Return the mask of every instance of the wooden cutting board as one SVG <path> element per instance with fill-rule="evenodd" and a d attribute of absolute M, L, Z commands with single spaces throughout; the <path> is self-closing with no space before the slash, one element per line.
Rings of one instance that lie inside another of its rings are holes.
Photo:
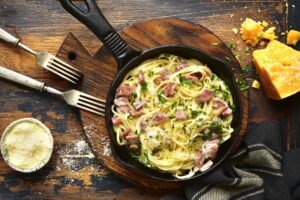
<path fill-rule="evenodd" d="M 147 49 L 162 45 L 175 44 L 182 44 L 202 49 L 207 52 L 222 59 L 230 58 L 233 69 L 238 78 L 241 76 L 240 66 L 235 58 L 218 37 L 202 26 L 193 24 L 187 21 L 173 18 L 163 18 L 144 21 L 133 25 L 119 32 L 123 39 L 133 48 L 139 50 Z M 106 49 L 101 47 L 96 55 L 93 57 L 71 33 L 66 38 L 58 53 L 58 57 L 68 60 L 83 71 L 85 75 L 83 82 L 78 88 L 82 91 L 93 95 L 97 97 L 105 99 L 111 82 L 116 72 L 117 65 L 113 57 L 108 53 Z M 146 177 L 122 166 L 115 160 L 111 153 L 109 139 L 106 131 L 104 118 L 84 111 L 80 111 L 82 123 L 86 138 L 90 145 L 96 157 L 108 168 L 125 179 L 138 185 L 156 189 L 169 189 L 181 187 L 182 184 L 159 181 Z M 243 137 L 247 125 L 248 111 L 248 93 L 244 92 L 241 96 L 243 109 L 244 110 L 243 117 L 244 120 L 240 134 L 241 139 Z M 211 44 L 213 43 L 220 43 L 216 46 Z"/>

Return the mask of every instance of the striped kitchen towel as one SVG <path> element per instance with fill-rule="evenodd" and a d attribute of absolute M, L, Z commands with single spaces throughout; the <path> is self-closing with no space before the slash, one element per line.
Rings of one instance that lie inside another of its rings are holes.
<path fill-rule="evenodd" d="M 165 196 L 162 200 L 173 199 L 210 200 L 261 200 L 279 200 L 300 199 L 300 187 L 300 150 L 296 150 L 285 152 L 286 148 L 286 130 L 278 123 L 266 122 L 261 124 L 249 124 L 248 133 L 244 139 L 243 143 L 238 151 L 233 155 L 220 167 L 207 176 L 192 181 L 186 184 L 185 191 L 185 197 Z"/>

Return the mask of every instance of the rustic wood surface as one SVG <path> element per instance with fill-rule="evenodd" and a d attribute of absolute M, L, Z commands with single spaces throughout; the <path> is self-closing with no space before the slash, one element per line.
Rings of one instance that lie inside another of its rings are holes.
<path fill-rule="evenodd" d="M 193 24 L 187 21 L 173 18 L 160 18 L 158 19 L 153 19 L 134 24 L 123 30 L 120 34 L 130 46 L 140 51 L 163 45 L 170 45 L 174 44 L 190 46 L 201 49 L 209 54 L 219 58 L 226 62 L 226 57 L 230 59 L 231 66 L 237 78 L 242 76 L 242 70 L 234 56 L 222 41 L 216 36 L 208 30 L 201 26 Z M 82 84 L 78 87 L 82 91 L 102 99 L 106 99 L 109 88 L 117 68 L 114 58 L 103 47 L 97 54 L 93 59 L 73 35 L 68 35 L 58 53 L 59 57 L 64 60 L 68 60 L 72 59 L 73 64 L 78 67 L 85 75 Z M 121 176 L 125 179 L 138 185 L 142 185 L 149 188 L 158 189 L 169 189 L 182 187 L 182 184 L 159 181 L 140 174 L 135 170 L 129 169 L 125 167 L 115 159 L 111 152 L 111 148 L 105 124 L 104 118 L 85 111 L 80 111 L 81 120 L 86 138 L 94 154 L 105 166 Z M 243 110 L 242 121 L 242 127 L 240 133 L 240 141 L 245 133 L 248 117 L 248 92 L 241 92 L 241 106 Z M 212 43 L 220 43 L 216 47 Z"/>
<path fill-rule="evenodd" d="M 83 198 L 90 199 L 158 199 L 168 193 L 183 193 L 179 190 L 165 191 L 154 191 L 134 186 L 113 174 L 97 161 L 85 141 L 83 130 L 78 110 L 69 107 L 55 97 L 47 96 L 23 87 L 17 86 L 6 81 L 1 81 L 0 118 L 0 133 L 10 122 L 23 117 L 36 117 L 45 123 L 52 131 L 55 142 L 55 151 L 49 164 L 43 169 L 37 173 L 24 175 L 13 171 L 4 163 L 3 159 L 0 160 L 0 199 L 79 199 Z M 97 2 L 104 14 L 116 29 L 120 30 L 136 22 L 158 17 L 176 17 L 189 20 L 194 23 L 203 25 L 211 30 L 224 41 L 237 43 L 239 48 L 233 53 L 239 52 L 245 59 L 240 64 L 251 64 L 251 56 L 247 56 L 244 51 L 245 47 L 239 36 L 233 33 L 232 28 L 238 28 L 245 17 L 251 17 L 257 20 L 266 20 L 276 27 L 281 40 L 285 41 L 285 36 L 281 36 L 280 33 L 287 30 L 288 24 L 286 1 L 276 0 L 238 1 L 226 1 L 192 0 L 182 1 L 166 0 L 162 1 L 152 0 L 122 0 L 114 1 L 102 0 Z M 83 44 L 91 55 L 95 54 L 101 44 L 85 27 L 63 10 L 58 1 L 48 0 L 43 1 L 35 0 L 0 0 L 0 26 L 15 35 L 22 38 L 23 42 L 37 50 L 46 50 L 54 54 L 56 53 L 68 33 L 72 32 Z M 276 102 L 267 100 L 263 91 L 250 89 L 249 132 L 255 131 L 258 126 L 266 122 L 280 123 L 285 131 L 293 131 L 289 128 L 294 118 L 290 113 L 293 108 L 288 101 Z M 43 81 L 52 86 L 62 89 L 70 88 L 69 84 L 35 65 L 34 58 L 20 50 L 14 49 L 1 41 L 0 46 L 0 65 L 4 66 L 24 74 Z M 245 75 L 253 78 L 253 71 Z"/>

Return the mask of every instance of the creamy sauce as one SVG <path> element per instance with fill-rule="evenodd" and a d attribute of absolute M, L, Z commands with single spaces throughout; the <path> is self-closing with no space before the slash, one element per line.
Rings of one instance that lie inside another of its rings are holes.
<path fill-rule="evenodd" d="M 20 169 L 23 171 L 33 171 L 43 166 L 49 159 L 51 155 L 53 147 L 53 140 L 50 132 L 44 127 L 37 122 L 29 121 L 25 120 L 15 124 L 10 128 L 3 139 L 4 148 L 3 148 L 6 159 L 11 166 L 16 169 Z"/>

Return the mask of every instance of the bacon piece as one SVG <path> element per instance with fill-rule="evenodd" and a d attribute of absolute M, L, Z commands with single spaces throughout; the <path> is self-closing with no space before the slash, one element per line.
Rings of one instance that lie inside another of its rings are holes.
<path fill-rule="evenodd" d="M 128 105 L 128 98 L 126 97 L 120 97 L 116 99 L 114 99 L 114 101 L 115 105 L 119 106 L 123 106 Z"/>
<path fill-rule="evenodd" d="M 199 81 L 198 77 L 191 75 L 186 75 L 183 77 L 187 80 L 192 80 L 192 81 L 194 84 L 197 83 L 198 79 Z"/>
<path fill-rule="evenodd" d="M 189 66 L 188 65 L 188 64 L 184 62 L 179 63 L 177 66 L 176 64 L 175 70 L 178 71 L 179 71 Z"/>
<path fill-rule="evenodd" d="M 126 137 L 127 136 L 132 133 L 131 129 L 126 129 L 123 133 L 122 135 L 125 139 Z"/>
<path fill-rule="evenodd" d="M 175 115 L 176 119 L 181 120 L 185 120 L 186 119 L 186 115 L 185 111 L 181 108 L 180 108 L 176 111 Z"/>
<path fill-rule="evenodd" d="M 198 104 L 203 103 L 205 103 L 211 99 L 213 95 L 213 92 L 207 89 L 206 89 L 202 91 L 198 97 L 196 97 L 196 101 Z"/>
<path fill-rule="evenodd" d="M 144 119 L 140 122 L 140 126 L 141 130 L 145 131 L 148 124 L 148 122 Z"/>
<path fill-rule="evenodd" d="M 232 109 L 228 107 L 222 112 L 222 116 L 228 116 L 232 114 Z"/>
<path fill-rule="evenodd" d="M 226 110 L 228 107 L 227 103 L 225 101 L 218 98 L 214 98 L 213 103 L 213 108 L 217 111 L 215 111 L 217 115 L 219 115 L 223 113 L 224 111 L 225 113 L 225 115 L 224 116 L 231 111 L 228 110 L 227 112 Z M 230 107 L 229 109 L 231 110 Z"/>
<path fill-rule="evenodd" d="M 117 90 L 117 95 L 120 96 L 128 96 L 132 94 L 133 92 L 134 94 L 135 88 L 134 86 L 123 85 L 120 85 Z"/>
<path fill-rule="evenodd" d="M 139 100 L 141 101 L 138 101 L 135 103 L 133 105 L 135 109 L 135 110 L 139 110 L 143 108 L 142 107 L 147 103 L 143 100 Z"/>
<path fill-rule="evenodd" d="M 130 134 L 126 136 L 125 139 L 130 142 L 139 142 L 140 140 L 139 136 L 135 134 Z"/>
<path fill-rule="evenodd" d="M 220 144 L 220 140 L 218 139 L 213 139 L 215 140 L 208 141 L 203 144 L 203 149 L 202 147 L 204 154 L 205 152 L 206 158 L 214 158 L 216 155 Z"/>
<path fill-rule="evenodd" d="M 123 136 L 125 139 L 126 140 L 129 142 L 138 142 L 140 141 L 139 136 L 132 132 L 131 129 L 126 129 L 124 133 L 123 132 Z"/>
<path fill-rule="evenodd" d="M 225 101 L 218 98 L 214 98 L 213 103 L 213 108 L 217 109 L 222 108 L 227 108 L 227 103 Z"/>
<path fill-rule="evenodd" d="M 176 89 L 176 84 L 174 83 L 168 83 L 163 92 L 165 93 L 163 94 L 167 97 L 170 97 L 174 95 L 175 87 Z"/>
<path fill-rule="evenodd" d="M 122 105 L 124 106 L 119 106 L 120 111 L 122 111 L 124 113 L 129 113 L 130 109 L 128 105 Z"/>
<path fill-rule="evenodd" d="M 209 169 L 209 167 L 210 169 L 213 164 L 214 163 L 210 160 L 207 161 L 207 162 L 203 164 L 203 166 L 199 169 L 202 173 L 203 172 Z"/>
<path fill-rule="evenodd" d="M 201 148 L 197 153 L 196 156 L 195 160 L 196 164 L 196 166 L 199 170 L 203 165 L 204 161 L 205 161 L 206 157 L 203 151 L 202 150 Z"/>
<path fill-rule="evenodd" d="M 169 70 L 166 68 L 164 68 L 160 73 L 161 77 L 163 80 L 167 80 L 169 75 Z"/>
<path fill-rule="evenodd" d="M 140 85 L 141 84 L 142 84 L 146 83 L 144 73 L 143 71 L 139 71 L 139 75 L 138 76 Z"/>
<path fill-rule="evenodd" d="M 114 116 L 112 119 L 112 123 L 117 126 L 121 124 L 122 123 L 122 119 L 118 116 Z"/>
<path fill-rule="evenodd" d="M 153 122 L 155 125 L 163 123 L 167 121 L 168 120 L 168 116 L 167 115 L 163 113 L 157 112 L 156 114 L 155 112 L 152 118 Z"/>
<path fill-rule="evenodd" d="M 143 114 L 144 114 L 143 110 L 136 110 L 130 109 L 132 110 L 129 110 L 130 115 L 133 117 L 138 117 L 142 115 Z"/>

